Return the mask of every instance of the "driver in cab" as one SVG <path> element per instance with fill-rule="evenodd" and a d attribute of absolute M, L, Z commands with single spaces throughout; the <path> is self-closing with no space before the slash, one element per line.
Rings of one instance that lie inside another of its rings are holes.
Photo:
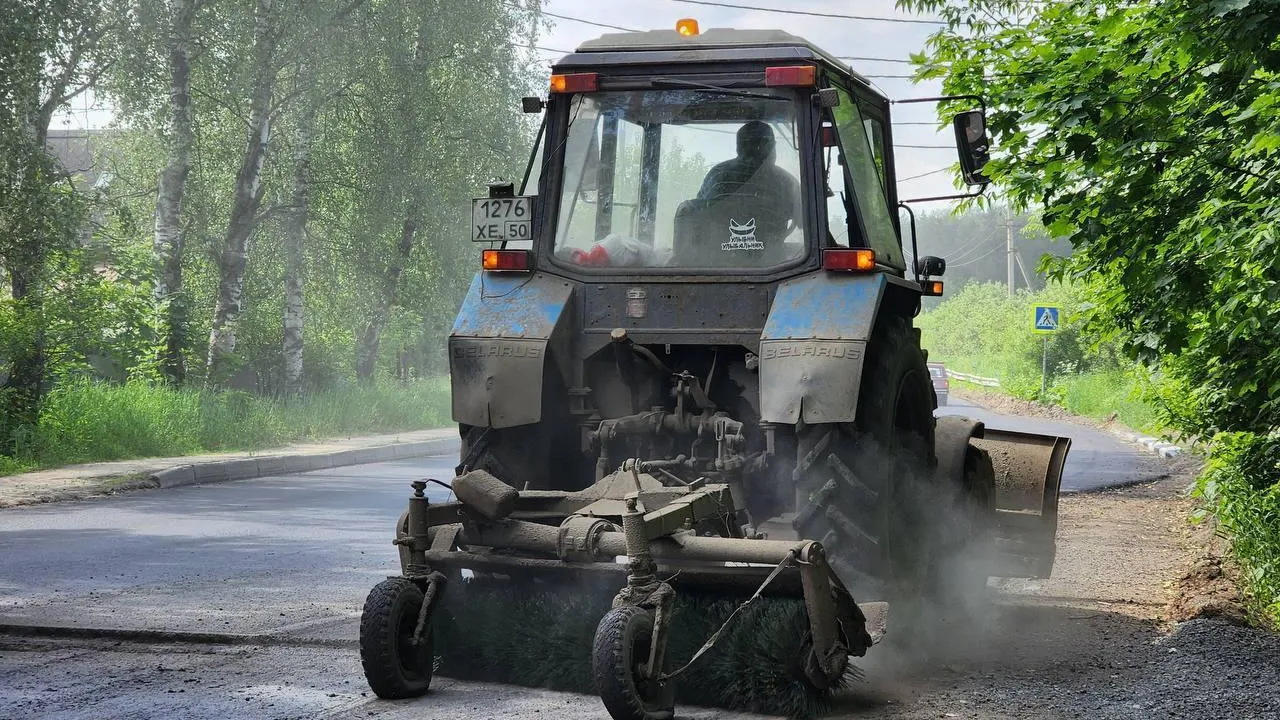
<path fill-rule="evenodd" d="M 717 200 L 733 196 L 749 196 L 763 214 L 788 226 L 795 220 L 800 204 L 800 189 L 798 181 L 788 172 L 776 165 L 776 147 L 773 129 L 763 121 L 753 120 L 744 124 L 736 133 L 736 157 L 718 164 L 708 172 L 697 196 L 698 200 Z"/>

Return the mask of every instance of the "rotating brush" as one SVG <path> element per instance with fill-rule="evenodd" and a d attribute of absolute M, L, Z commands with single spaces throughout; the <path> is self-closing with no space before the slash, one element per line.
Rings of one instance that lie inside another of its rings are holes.
<path fill-rule="evenodd" d="M 464 680 L 483 681 L 594 695 L 591 653 L 597 623 L 609 610 L 616 589 L 589 582 L 567 586 L 480 578 L 449 583 L 432 619 L 439 674 Z M 674 680 L 677 703 L 802 718 L 815 717 L 829 708 L 833 694 L 858 678 L 853 666 L 834 687 L 819 691 L 804 677 L 808 620 L 803 600 L 763 596 L 739 613 L 725 629 L 715 646 Z M 669 669 L 683 667 L 747 598 L 681 588 L 677 592 L 668 632 L 667 661 Z"/>

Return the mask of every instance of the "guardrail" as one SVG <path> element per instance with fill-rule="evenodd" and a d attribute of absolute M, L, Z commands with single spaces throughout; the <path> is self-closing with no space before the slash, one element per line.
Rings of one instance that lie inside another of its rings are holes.
<path fill-rule="evenodd" d="M 947 374 L 950 378 L 988 387 L 999 387 L 1000 385 L 998 378 L 988 378 L 954 371 L 947 369 Z"/>

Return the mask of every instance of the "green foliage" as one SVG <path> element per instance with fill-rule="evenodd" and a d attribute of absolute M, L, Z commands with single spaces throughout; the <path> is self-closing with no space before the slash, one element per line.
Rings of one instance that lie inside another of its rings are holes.
<path fill-rule="evenodd" d="M 53 463 L 151 452 L 146 427 L 131 438 L 100 438 L 92 414 L 130 406 L 122 390 L 85 390 L 84 379 L 159 380 L 172 308 L 182 308 L 178 341 L 190 383 L 200 384 L 221 273 L 218 266 L 245 148 L 249 89 L 261 73 L 273 75 L 272 124 L 262 171 L 262 201 L 251 235 L 230 387 L 261 395 L 235 407 L 231 397 L 201 401 L 203 430 L 182 442 L 178 433 L 164 452 L 269 444 L 304 433 L 344 432 L 341 411 L 312 430 L 303 427 L 328 399 L 340 407 L 356 374 L 357 342 L 377 338 L 373 385 L 438 375 L 448 369 L 442 343 L 477 262 L 465 235 L 469 200 L 494 176 L 519 177 L 534 129 L 518 105 L 540 80 L 531 44 L 543 25 L 534 2 L 410 0 L 379 2 L 196 3 L 189 30 L 190 110 L 193 140 L 181 203 L 181 277 L 156 296 L 161 264 L 154 247 L 158 180 L 174 143 L 171 50 L 179 4 L 140 0 L 97 2 L 42 1 L 19 4 L 0 28 L 0 171 L 20 181 L 0 186 L 0 442 L 0 452 Z M 283 395 L 284 225 L 300 197 L 305 200 L 303 390 L 314 405 L 284 407 L 266 398 Z M 93 170 L 85 174 L 66 171 L 41 148 L 49 116 L 73 94 L 89 88 L 115 110 L 115 125 L 92 136 Z M 306 135 L 298 130 L 307 116 L 315 116 L 309 185 L 298 193 L 295 160 Z M 254 61 L 254 18 L 266 12 L 277 37 L 269 64 Z M 67 432 L 66 443 L 87 443 L 83 452 L 42 446 L 51 433 Z M 406 224 L 417 229 L 401 259 L 398 246 Z M 372 418 L 351 418 L 351 427 L 375 429 Z M 40 413 L 39 401 L 50 392 L 53 412 Z M 86 391 L 82 406 L 67 394 Z"/>
<path fill-rule="evenodd" d="M 1197 412 L 1184 418 L 1189 432 L 1264 431 L 1280 425 L 1280 338 L 1274 310 L 1280 297 L 1280 248 L 1274 236 L 1274 218 L 1280 209 L 1274 185 L 1280 165 L 1280 115 L 1269 110 L 1280 103 L 1280 83 L 1274 39 L 1280 29 L 1280 4 L 1266 0 L 1227 5 L 1188 0 L 1159 3 L 1118 3 L 1107 0 L 1060 0 L 1033 5 L 1005 0 L 905 0 L 901 6 L 940 11 L 950 24 L 930 40 L 930 55 L 920 74 L 943 79 L 947 93 L 980 93 L 989 98 L 989 128 L 999 152 L 987 170 L 1017 206 L 1043 206 L 1043 221 L 1052 232 L 1069 236 L 1076 252 L 1052 268 L 1057 276 L 1091 279 L 1096 284 L 1092 314 L 1136 357 L 1155 364 L 1183 356 L 1188 362 L 1169 364 L 1171 376 L 1199 399 Z"/>
<path fill-rule="evenodd" d="M 1266 482 L 1280 475 L 1280 439 L 1232 432 L 1218 437 L 1205 472 L 1198 481 L 1196 493 L 1218 517 L 1222 528 L 1230 535 L 1234 551 L 1243 561 L 1242 573 L 1250 608 L 1258 618 L 1276 628 L 1280 628 L 1280 482 Z"/>
<path fill-rule="evenodd" d="M 1153 430 L 1160 425 L 1152 388 L 1156 384 L 1132 363 L 1117 356 L 1114 346 L 1082 331 L 1086 291 L 1081 288 L 1054 283 L 1035 293 L 1020 292 L 1010 297 L 1005 286 L 993 283 L 972 283 L 916 320 L 931 360 L 942 361 L 952 370 L 1000 379 L 1002 390 L 1018 397 L 1062 406 L 1075 413 L 1102 420 L 1115 415 L 1121 422 L 1136 429 Z M 1030 311 L 1036 305 L 1058 305 L 1062 310 L 1062 329 L 1056 334 L 1048 336 L 1032 334 Z M 1040 380 L 1047 341 L 1047 386 L 1043 393 Z"/>
<path fill-rule="evenodd" d="M 1106 0 L 899 0 L 900 7 L 941 13 L 947 24 L 929 40 L 927 56 L 919 57 L 921 77 L 941 78 L 946 93 L 985 95 L 996 154 L 986 170 L 1016 207 L 1040 208 L 1051 234 L 1068 236 L 1075 249 L 1070 258 L 1050 265 L 1055 276 L 1090 280 L 1091 326 L 1148 366 L 1162 370 L 1160 418 L 1184 433 L 1221 443 L 1209 476 L 1219 490 L 1212 505 L 1237 541 L 1236 552 L 1263 606 L 1273 603 L 1280 576 L 1274 557 L 1280 542 L 1275 533 L 1250 530 L 1252 522 L 1276 523 L 1271 487 L 1280 475 L 1273 463 L 1252 463 L 1241 438 L 1271 438 L 1280 430 L 1280 246 L 1275 231 L 1280 212 L 1280 52 L 1280 3 L 1275 0 L 1173 0 L 1149 4 Z M 1245 498 L 1252 486 L 1259 497 Z"/>
<path fill-rule="evenodd" d="M 920 256 L 932 255 L 944 258 L 948 264 L 945 279 L 948 292 L 954 294 L 971 282 L 992 282 L 1007 283 L 1007 267 L 1006 240 L 1012 234 L 1012 244 L 1025 264 L 1026 280 L 1018 269 L 1014 269 L 1015 287 L 1026 288 L 1029 279 L 1032 291 L 1045 287 L 1045 277 L 1035 269 L 1045 255 L 1064 256 L 1070 253 L 1070 245 L 1066 241 L 1049 237 L 1036 217 L 1027 213 L 1014 213 L 1007 207 L 997 206 L 985 209 L 975 208 L 958 215 L 947 210 L 917 211 L 917 239 Z M 925 308 L 931 308 L 941 301 L 937 298 L 925 298 Z"/>
<path fill-rule="evenodd" d="M 244 392 L 203 393 L 193 390 L 175 389 L 143 381 L 113 384 L 78 378 L 61 383 L 46 396 L 38 426 L 20 433 L 17 452 L 11 456 L 0 455 L 0 474 L 73 463 L 271 448 L 293 442 L 359 434 L 421 429 L 449 424 L 449 387 L 443 378 L 401 384 L 389 381 L 370 385 L 343 385 L 287 404 Z"/>

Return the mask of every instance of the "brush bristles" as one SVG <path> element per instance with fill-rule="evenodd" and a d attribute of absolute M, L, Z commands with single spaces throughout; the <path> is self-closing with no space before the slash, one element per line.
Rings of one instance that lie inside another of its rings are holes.
<path fill-rule="evenodd" d="M 433 620 L 441 676 L 595 694 L 590 652 L 597 623 L 609 610 L 616 588 L 581 586 L 559 588 L 539 583 L 515 583 L 492 580 L 473 580 L 448 586 Z M 803 602 L 796 599 L 761 598 L 739 615 L 714 647 L 675 681 L 678 704 L 719 707 L 798 718 L 813 717 L 828 708 L 832 692 L 856 680 L 856 671 L 849 671 L 834 688 L 821 692 L 808 683 L 803 672 L 807 618 Z M 682 667 L 745 598 L 679 590 L 668 637 L 667 667 Z"/>

